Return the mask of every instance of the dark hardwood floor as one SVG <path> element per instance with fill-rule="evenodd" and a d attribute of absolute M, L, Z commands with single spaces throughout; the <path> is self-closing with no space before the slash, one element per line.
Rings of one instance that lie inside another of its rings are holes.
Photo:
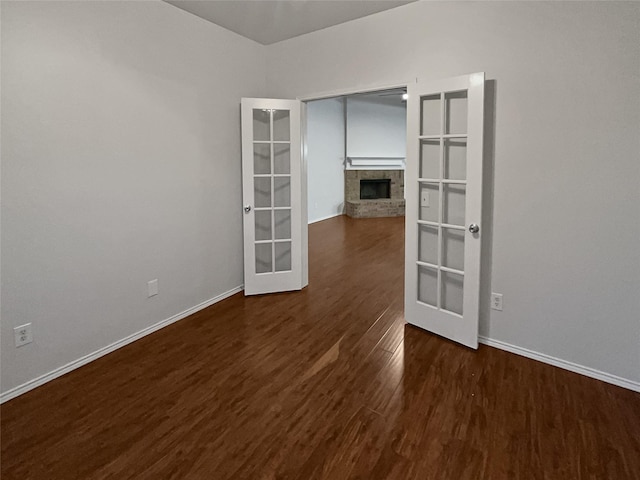
<path fill-rule="evenodd" d="M 1 406 L 2 479 L 303 479 L 436 479 L 440 480 L 491 479 L 599 479 L 616 480 L 640 478 L 640 394 L 482 345 L 477 353 L 403 323 L 403 218 L 355 220 L 339 217 L 310 226 L 310 286 L 301 292 L 245 298 L 238 294 L 11 401 Z"/>

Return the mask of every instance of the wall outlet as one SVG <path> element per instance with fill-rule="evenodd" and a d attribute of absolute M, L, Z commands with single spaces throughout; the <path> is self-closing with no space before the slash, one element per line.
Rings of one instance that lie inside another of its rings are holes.
<path fill-rule="evenodd" d="M 20 347 L 29 343 L 33 342 L 32 326 L 31 322 L 23 325 L 14 328 L 15 346 Z"/>
<path fill-rule="evenodd" d="M 498 293 L 492 293 L 491 296 L 491 308 L 495 310 L 502 311 L 503 309 L 503 295 Z"/>
<path fill-rule="evenodd" d="M 148 297 L 152 297 L 153 296 L 158 295 L 158 279 L 155 279 L 148 282 Z"/>

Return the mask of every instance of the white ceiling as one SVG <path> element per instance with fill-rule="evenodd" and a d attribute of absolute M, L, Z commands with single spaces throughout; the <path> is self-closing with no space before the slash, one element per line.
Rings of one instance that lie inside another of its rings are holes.
<path fill-rule="evenodd" d="M 175 6 L 241 35 L 265 45 L 291 38 L 389 9 L 412 2 L 417 0 L 224 0 L 164 0 Z"/>

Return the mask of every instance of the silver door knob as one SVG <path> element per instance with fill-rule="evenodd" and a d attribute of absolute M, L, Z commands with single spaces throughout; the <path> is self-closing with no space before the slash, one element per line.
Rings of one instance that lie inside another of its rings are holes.
<path fill-rule="evenodd" d="M 251 211 L 251 207 L 250 205 L 246 205 L 244 208 L 244 210 L 247 214 L 248 213 Z"/>
<path fill-rule="evenodd" d="M 470 224 L 468 228 L 469 232 L 474 233 L 472 234 L 478 233 L 480 228 L 479 227 L 477 224 L 473 223 L 471 224 Z"/>

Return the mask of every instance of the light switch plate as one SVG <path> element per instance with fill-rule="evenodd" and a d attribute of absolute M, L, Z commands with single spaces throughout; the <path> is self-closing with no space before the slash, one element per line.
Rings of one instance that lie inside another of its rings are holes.
<path fill-rule="evenodd" d="M 148 282 L 148 297 L 150 297 L 154 296 L 158 294 L 158 281 L 159 280 L 155 279 Z"/>

